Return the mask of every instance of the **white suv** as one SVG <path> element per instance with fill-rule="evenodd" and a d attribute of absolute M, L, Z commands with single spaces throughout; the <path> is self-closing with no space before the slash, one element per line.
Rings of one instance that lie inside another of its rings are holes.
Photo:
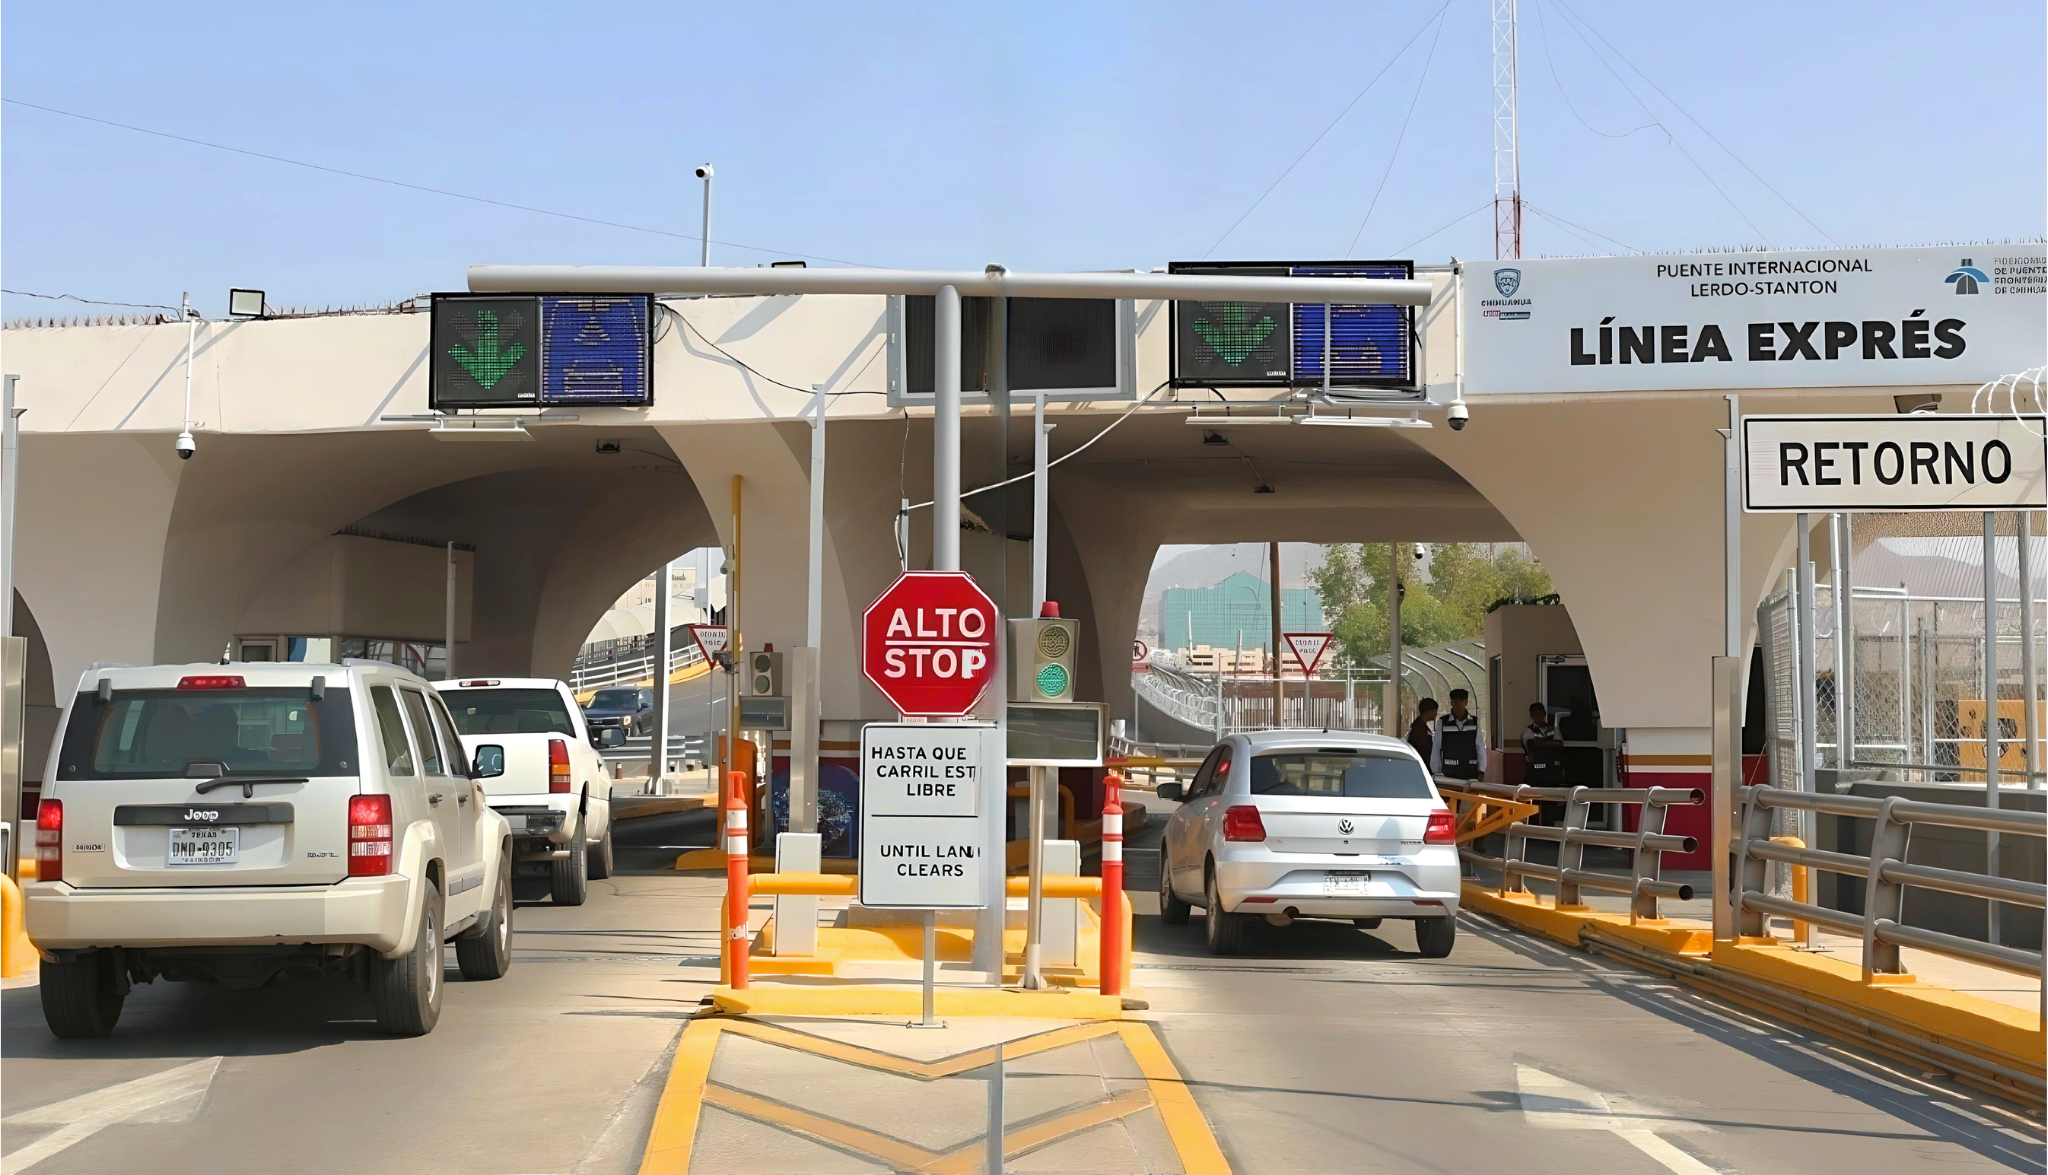
<path fill-rule="evenodd" d="M 131 984 L 163 977 L 253 988 L 284 974 L 353 974 L 367 987 L 381 1029 L 416 1036 L 434 1028 L 442 1002 L 442 946 L 452 938 L 465 979 L 498 979 L 511 965 L 510 827 L 483 802 L 475 762 L 463 749 L 447 710 L 425 680 L 391 665 L 358 661 L 340 665 L 269 663 L 104 668 L 87 671 L 68 707 L 48 767 L 35 827 L 37 878 L 24 885 L 26 928 L 41 951 L 41 1000 L 48 1026 L 59 1037 L 99 1037 L 111 1032 Z"/>
<path fill-rule="evenodd" d="M 1166 824 L 1162 839 L 1161 913 L 1167 924 L 1185 924 L 1194 905 L 1205 909 L 1207 943 L 1213 954 L 1232 954 L 1240 950 L 1245 924 L 1256 914 L 1279 926 L 1301 917 L 1345 919 L 1372 930 L 1386 918 L 1413 920 L 1421 955 L 1442 958 L 1452 951 L 1461 885 L 1455 821 L 1415 751 L 1399 738 L 1340 731 L 1277 730 L 1231 736 L 1211 751 L 1184 792 L 1178 782 L 1159 785 L 1160 799 L 1181 802 Z"/>
<path fill-rule="evenodd" d="M 596 746 L 623 744 L 624 730 L 615 726 L 592 732 L 567 685 L 554 679 L 485 678 L 435 682 L 434 686 L 453 713 L 455 725 L 473 754 L 490 745 L 502 748 L 502 769 L 487 787 L 489 805 L 511 821 L 517 875 L 546 875 L 555 904 L 578 907 L 586 900 L 587 880 L 608 878 L 612 871 L 611 782 Z"/>

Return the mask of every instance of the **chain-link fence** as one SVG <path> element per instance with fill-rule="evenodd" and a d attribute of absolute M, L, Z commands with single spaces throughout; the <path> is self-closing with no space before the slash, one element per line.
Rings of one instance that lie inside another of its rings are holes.
<path fill-rule="evenodd" d="M 2031 534 L 2023 558 L 2018 514 L 1999 514 L 1989 556 L 1995 627 L 1995 699 L 1987 705 L 1985 610 L 1986 543 L 1981 513 L 1853 514 L 1847 520 L 1847 555 L 1837 568 L 1828 544 L 1815 541 L 1815 561 L 1828 560 L 1814 581 L 1811 606 L 1800 607 L 1796 567 L 1758 611 L 1767 718 L 1767 753 L 1773 778 L 1785 786 L 1810 786 L 1814 770 L 1880 769 L 1915 782 L 1984 782 L 1989 761 L 1995 761 L 2002 786 L 2040 786 L 2048 757 L 2048 731 L 2037 729 L 2031 777 L 2027 743 L 2027 695 L 2031 684 L 2039 727 L 2042 668 L 2048 664 L 2048 602 L 2041 599 L 2043 537 Z M 1837 582 L 1848 607 L 1836 607 Z M 2033 590 L 2022 592 L 2022 569 Z"/>

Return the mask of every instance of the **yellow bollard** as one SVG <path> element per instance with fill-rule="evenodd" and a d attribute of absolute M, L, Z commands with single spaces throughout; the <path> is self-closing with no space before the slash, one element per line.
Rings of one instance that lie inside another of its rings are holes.
<path fill-rule="evenodd" d="M 1792 881 L 1793 901 L 1804 904 L 1810 904 L 1810 867 L 1796 864 L 1793 868 Z M 1804 921 L 1793 920 L 1793 942 L 1808 948 L 1812 947 L 1812 924 Z M 1808 847 L 1801 838 L 1790 836 L 1770 837 L 1770 843 L 1801 849 Z"/>
<path fill-rule="evenodd" d="M 38 960 L 38 951 L 25 932 L 23 898 L 20 888 L 13 880 L 0 873 L 0 977 L 15 978 L 24 975 Z"/>

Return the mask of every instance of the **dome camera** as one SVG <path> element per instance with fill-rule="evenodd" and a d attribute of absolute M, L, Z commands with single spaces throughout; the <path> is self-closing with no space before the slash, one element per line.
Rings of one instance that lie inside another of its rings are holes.
<path fill-rule="evenodd" d="M 695 168 L 695 176 L 700 179 L 706 179 L 711 177 L 714 173 L 713 165 L 709 163 L 705 163 Z"/>
<path fill-rule="evenodd" d="M 1412 555 L 1417 562 L 1426 559 L 1426 550 L 1423 544 L 1418 543 L 1413 546 Z"/>
<path fill-rule="evenodd" d="M 1447 413 L 1447 422 L 1450 428 L 1455 431 L 1462 431 L 1470 420 L 1470 411 L 1462 399 L 1454 402 L 1449 407 Z"/>
<path fill-rule="evenodd" d="M 176 438 L 174 447 L 180 459 L 189 460 L 196 451 L 196 442 L 192 433 L 188 430 L 181 432 Z"/>

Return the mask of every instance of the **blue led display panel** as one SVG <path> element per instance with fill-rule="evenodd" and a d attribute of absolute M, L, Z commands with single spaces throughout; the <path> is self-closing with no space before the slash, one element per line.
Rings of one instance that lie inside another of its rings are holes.
<path fill-rule="evenodd" d="M 1331 386 L 1410 386 L 1414 381 L 1409 307 L 1390 305 L 1334 305 L 1329 307 L 1329 365 Z M 1294 374 L 1296 382 L 1321 383 L 1324 374 L 1325 306 L 1319 303 L 1298 303 L 1293 306 Z M 1405 279 L 1412 277 L 1412 265 L 1404 262 L 1348 265 L 1300 265 L 1292 270 L 1297 276 L 1346 276 Z"/>
<path fill-rule="evenodd" d="M 651 343 L 652 298 L 647 295 L 541 296 L 542 404 L 642 406 L 651 403 L 652 350 Z"/>

